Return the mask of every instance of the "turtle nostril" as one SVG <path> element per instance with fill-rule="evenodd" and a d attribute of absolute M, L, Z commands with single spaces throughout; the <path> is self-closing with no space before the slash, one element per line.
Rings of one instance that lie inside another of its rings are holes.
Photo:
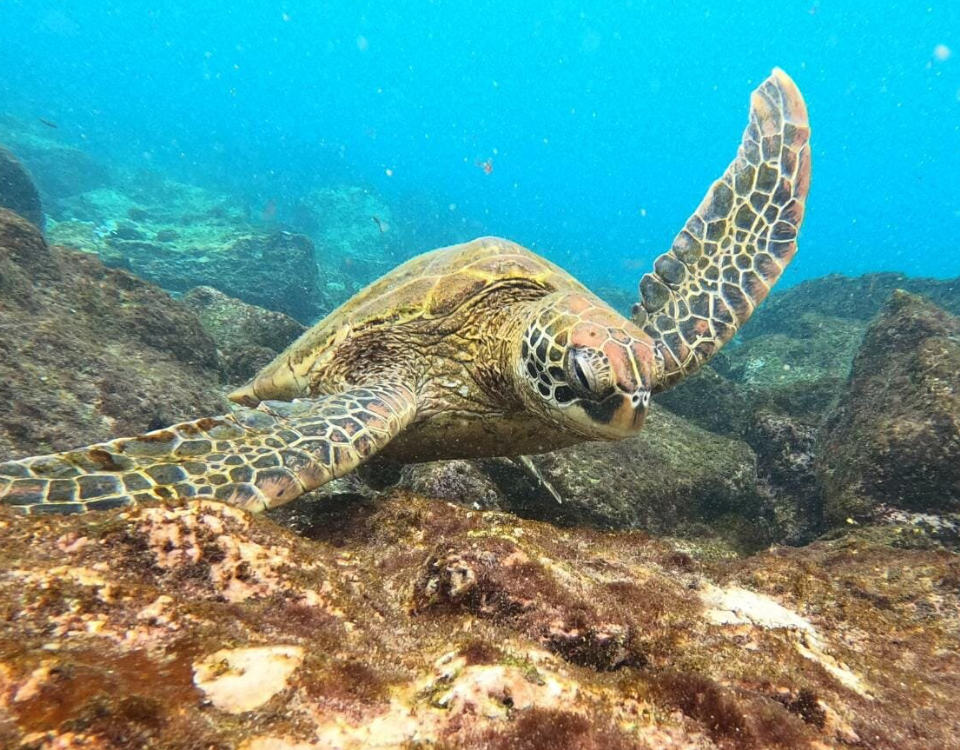
<path fill-rule="evenodd" d="M 631 402 L 634 407 L 645 406 L 649 403 L 650 392 L 646 390 L 636 391 L 631 394 Z"/>

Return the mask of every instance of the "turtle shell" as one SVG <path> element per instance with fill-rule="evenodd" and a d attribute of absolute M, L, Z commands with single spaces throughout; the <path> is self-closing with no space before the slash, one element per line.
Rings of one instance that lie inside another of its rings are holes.
<path fill-rule="evenodd" d="M 561 268 L 517 244 L 501 238 L 483 237 L 469 242 L 430 251 L 410 259 L 369 285 L 317 323 L 260 372 L 248 385 L 229 395 L 232 400 L 248 403 L 266 399 L 287 399 L 310 394 L 310 372 L 324 367 L 325 361 L 335 359 L 339 350 L 355 338 L 393 330 L 412 330 L 408 324 L 414 321 L 446 318 L 469 301 L 494 289 L 515 286 L 523 289 L 528 300 L 532 290 L 541 290 L 544 295 L 561 290 L 587 292 L 586 288 Z"/>

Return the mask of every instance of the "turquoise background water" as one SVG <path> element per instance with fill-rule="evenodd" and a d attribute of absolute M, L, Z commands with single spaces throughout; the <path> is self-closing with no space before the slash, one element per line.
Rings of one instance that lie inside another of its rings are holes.
<path fill-rule="evenodd" d="M 253 203 L 273 201 L 280 212 L 311 186 L 351 181 L 372 186 L 423 232 L 424 242 L 458 241 L 483 232 L 509 236 L 552 257 L 591 283 L 633 286 L 733 156 L 745 121 L 749 91 L 777 64 L 793 76 L 807 99 L 814 132 L 814 179 L 800 251 L 787 282 L 835 271 L 850 273 L 889 269 L 934 276 L 960 275 L 960 3 L 803 0 L 796 2 L 433 2 L 402 0 L 387 2 L 184 2 L 0 0 L 0 112 L 56 121 L 60 136 L 112 162 L 140 163 L 197 182 L 243 191 Z M 489 175 L 479 164 L 493 160 Z"/>

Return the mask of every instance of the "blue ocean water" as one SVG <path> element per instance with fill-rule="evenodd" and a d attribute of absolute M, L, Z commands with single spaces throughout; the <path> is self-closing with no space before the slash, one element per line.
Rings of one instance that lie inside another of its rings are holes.
<path fill-rule="evenodd" d="M 752 88 L 778 64 L 794 77 L 806 97 L 813 127 L 814 178 L 799 254 L 784 283 L 833 272 L 856 273 L 890 268 L 916 275 L 957 276 L 960 264 L 960 3 L 823 0 L 721 2 L 453 2 L 418 0 L 375 2 L 264 1 L 0 0 L 0 111 L 57 123 L 59 136 L 108 161 L 146 165 L 184 179 L 241 191 L 253 201 L 275 201 L 280 212 L 309 188 L 348 180 L 374 187 L 414 226 L 422 225 L 423 246 L 411 246 L 407 255 L 483 233 L 506 235 L 555 259 L 589 283 L 633 287 L 735 153 Z"/>

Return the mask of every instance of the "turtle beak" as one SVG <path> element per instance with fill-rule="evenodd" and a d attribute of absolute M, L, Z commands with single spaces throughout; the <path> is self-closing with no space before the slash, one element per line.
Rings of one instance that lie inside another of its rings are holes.
<path fill-rule="evenodd" d="M 621 391 L 609 397 L 603 403 L 607 407 L 600 410 L 593 417 L 600 417 L 599 412 L 603 411 L 605 430 L 608 438 L 619 439 L 630 437 L 643 427 L 650 400 L 650 390 L 641 388 L 628 393 Z"/>

